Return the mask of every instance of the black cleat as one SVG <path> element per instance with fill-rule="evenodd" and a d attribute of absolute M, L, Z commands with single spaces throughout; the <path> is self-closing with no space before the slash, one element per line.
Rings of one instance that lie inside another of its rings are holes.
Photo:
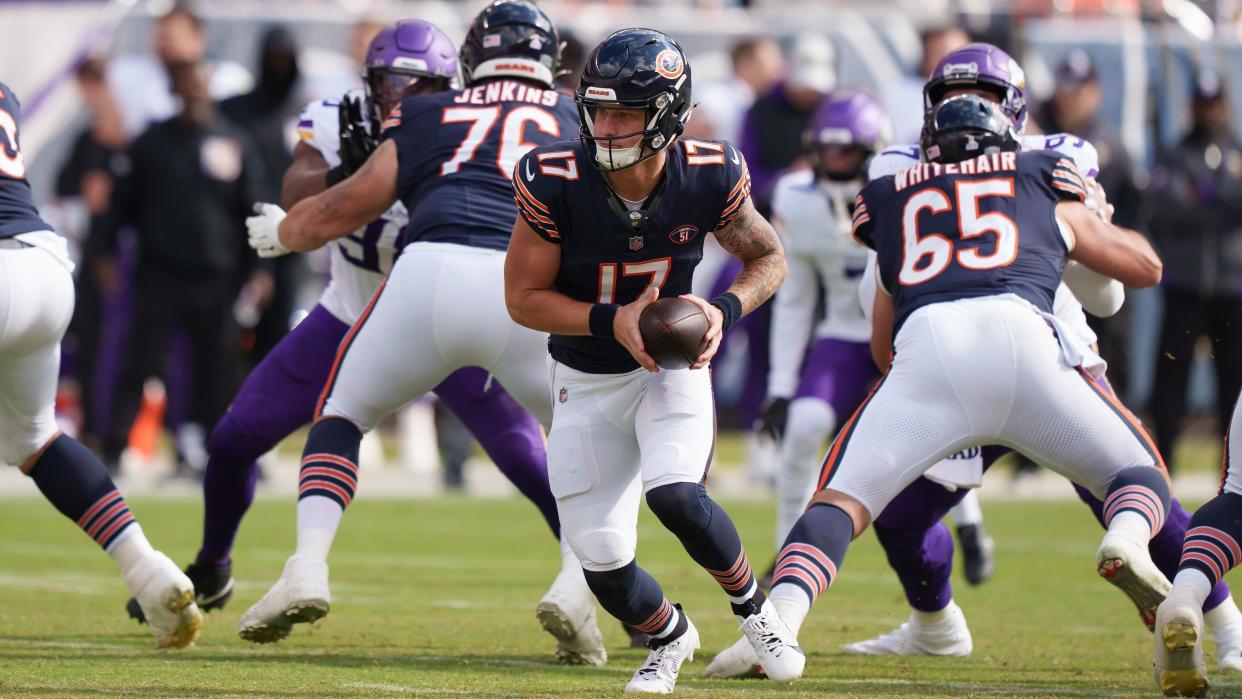
<path fill-rule="evenodd" d="M 960 527 L 956 529 L 963 556 L 963 571 L 968 584 L 977 585 L 984 583 L 992 577 L 995 571 L 995 562 L 993 552 L 993 542 L 980 523 Z"/>
<path fill-rule="evenodd" d="M 201 611 L 205 612 L 223 608 L 232 596 L 234 585 L 230 563 L 218 565 L 192 563 L 183 571 L 194 585 L 196 602 Z M 129 617 L 141 624 L 146 624 L 146 618 L 136 598 L 130 598 L 125 606 Z"/>

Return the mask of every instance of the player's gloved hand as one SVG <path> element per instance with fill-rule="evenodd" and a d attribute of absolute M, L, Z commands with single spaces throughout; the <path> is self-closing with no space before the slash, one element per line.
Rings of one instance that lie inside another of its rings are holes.
<path fill-rule="evenodd" d="M 259 202 L 254 205 L 255 216 L 247 217 L 246 222 L 248 233 L 248 244 L 263 258 L 277 257 L 290 253 L 290 250 L 281 243 L 278 232 L 280 223 L 287 215 L 285 211 L 275 204 Z"/>
<path fill-rule="evenodd" d="M 781 441 L 785 432 L 787 423 L 790 399 L 783 397 L 776 397 L 767 401 L 762 408 L 758 423 L 760 433 L 766 435 L 774 441 Z"/>
<path fill-rule="evenodd" d="M 340 145 L 339 154 L 343 176 L 347 177 L 357 171 L 377 147 L 377 140 L 368 133 L 361 98 L 345 96 L 338 107 Z"/>
<path fill-rule="evenodd" d="M 720 309 L 703 299 L 692 294 L 683 294 L 678 298 L 689 301 L 700 307 L 705 313 L 709 321 L 709 327 L 705 337 L 708 343 L 704 350 L 689 367 L 693 370 L 702 368 L 708 364 L 719 348 L 723 335 L 723 314 Z"/>
<path fill-rule="evenodd" d="M 1114 212 L 1114 207 L 1108 201 L 1103 187 L 1094 178 L 1087 178 L 1085 181 L 1088 188 L 1088 196 L 1085 202 L 1085 206 L 1090 210 L 1095 212 L 1103 221 L 1111 223 Z"/>
<path fill-rule="evenodd" d="M 626 348 L 638 363 L 645 369 L 654 373 L 659 372 L 659 367 L 651 356 L 646 352 L 639 327 L 639 319 L 644 309 L 656 300 L 659 295 L 659 289 L 655 287 L 650 287 L 633 302 L 618 309 L 613 322 L 614 337 L 622 346 Z"/>

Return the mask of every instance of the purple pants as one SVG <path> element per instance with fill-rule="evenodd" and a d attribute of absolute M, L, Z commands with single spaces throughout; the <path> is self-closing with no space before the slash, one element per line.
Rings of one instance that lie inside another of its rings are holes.
<path fill-rule="evenodd" d="M 204 478 L 205 512 L 203 542 L 197 559 L 201 562 L 222 562 L 228 559 L 240 521 L 253 500 L 258 471 L 256 460 L 294 431 L 312 420 L 315 406 L 332 367 L 338 346 L 350 327 L 318 305 L 252 371 L 213 432 L 208 445 L 210 456 Z M 458 416 L 509 480 L 538 507 L 555 536 L 559 536 L 559 520 L 548 482 L 545 445 L 539 423 L 496 383 L 486 390 L 487 372 L 474 366 L 455 371 L 433 390 Z"/>
<path fill-rule="evenodd" d="M 730 338 L 743 334 L 747 336 L 745 373 L 743 378 L 744 384 L 738 398 L 736 409 L 740 428 L 749 430 L 758 418 L 766 395 L 770 348 L 771 304 L 766 302 L 739 320 L 722 339 L 713 361 L 718 367 L 731 350 Z M 712 288 L 710 299 L 725 292 L 732 283 L 742 266 L 741 261 L 731 257 L 722 268 Z M 713 381 L 719 374 L 713 374 Z"/>
<path fill-rule="evenodd" d="M 838 425 L 848 418 L 857 408 L 880 374 L 872 358 L 869 343 L 847 341 L 835 339 L 819 339 L 811 348 L 805 358 L 803 371 L 794 399 L 808 397 L 821 398 L 833 407 Z"/>
<path fill-rule="evenodd" d="M 892 567 L 898 575 L 910 606 L 919 611 L 931 612 L 943 609 L 952 599 L 950 580 L 954 549 L 953 540 L 948 528 L 941 520 L 966 494 L 966 490 L 951 491 L 921 476 L 896 496 L 874 522 L 874 529 Z M 1149 551 L 1157 567 L 1171 580 L 1177 572 L 1190 513 L 1173 497 L 1165 524 L 1149 544 Z M 1103 503 L 1084 488 L 1074 485 L 1078 496 L 1092 511 L 1098 521 L 1104 526 Z M 1205 612 L 1221 604 L 1230 594 L 1227 584 L 1222 580 L 1214 587 L 1203 606 Z M 981 450 L 985 470 L 1008 451 L 1006 447 L 988 446 Z"/>

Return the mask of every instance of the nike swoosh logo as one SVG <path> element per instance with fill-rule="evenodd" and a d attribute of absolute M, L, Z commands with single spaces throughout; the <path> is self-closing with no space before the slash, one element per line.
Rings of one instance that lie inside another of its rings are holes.
<path fill-rule="evenodd" d="M 740 164 L 740 160 L 738 155 L 735 149 L 730 145 L 731 158 L 730 156 L 731 161 L 735 164 Z"/>
<path fill-rule="evenodd" d="M 534 174 L 530 167 L 530 162 L 531 161 L 527 160 L 525 169 L 526 173 L 526 178 L 529 182 L 533 182 Z"/>

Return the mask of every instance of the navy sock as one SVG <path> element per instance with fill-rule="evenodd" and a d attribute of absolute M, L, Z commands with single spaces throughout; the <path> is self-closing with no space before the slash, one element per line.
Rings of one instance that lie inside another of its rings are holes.
<path fill-rule="evenodd" d="M 651 636 L 653 646 L 663 645 L 680 637 L 688 629 L 688 623 L 679 606 L 672 605 L 665 597 L 658 583 L 645 571 L 632 561 L 624 567 L 609 571 L 596 571 L 584 570 L 586 581 L 604 609 L 625 624 Z"/>
<path fill-rule="evenodd" d="M 1103 504 L 1103 521 L 1106 528 L 1117 514 L 1124 511 L 1135 512 L 1147 520 L 1152 537 L 1164 526 L 1170 503 L 1171 496 L 1168 484 L 1161 469 L 1151 467 L 1133 467 L 1121 471 L 1113 480 Z"/>
<path fill-rule="evenodd" d="M 726 512 L 707 496 L 705 487 L 699 483 L 676 483 L 654 488 L 646 494 L 646 500 L 651 510 L 670 532 L 677 536 L 693 560 L 709 572 L 729 597 L 735 615 L 746 617 L 758 612 L 764 601 L 762 593 L 758 590 L 752 570 L 736 529 Z"/>
<path fill-rule="evenodd" d="M 344 509 L 353 498 L 357 485 L 358 469 L 357 462 L 362 433 L 351 421 L 338 417 L 326 417 L 319 420 L 312 426 L 304 448 L 300 474 L 299 500 L 312 496 L 323 496 L 335 501 Z"/>
<path fill-rule="evenodd" d="M 83 445 L 68 436 L 61 435 L 46 448 L 29 473 L 38 488 L 57 510 L 73 521 L 105 550 L 136 520 L 99 459 Z"/>
<path fill-rule="evenodd" d="M 816 503 L 806 511 L 791 530 L 778 557 L 773 580 L 773 595 L 779 585 L 794 585 L 806 593 L 809 602 L 813 604 L 819 594 L 827 590 L 837 575 L 853 536 L 853 520 L 845 511 L 833 505 Z"/>
<path fill-rule="evenodd" d="M 1179 570 L 1190 568 L 1202 572 L 1214 586 L 1231 570 L 1242 561 L 1242 548 L 1238 547 L 1242 539 L 1242 495 L 1234 493 L 1223 493 L 1202 506 L 1192 517 L 1186 535 Z"/>

